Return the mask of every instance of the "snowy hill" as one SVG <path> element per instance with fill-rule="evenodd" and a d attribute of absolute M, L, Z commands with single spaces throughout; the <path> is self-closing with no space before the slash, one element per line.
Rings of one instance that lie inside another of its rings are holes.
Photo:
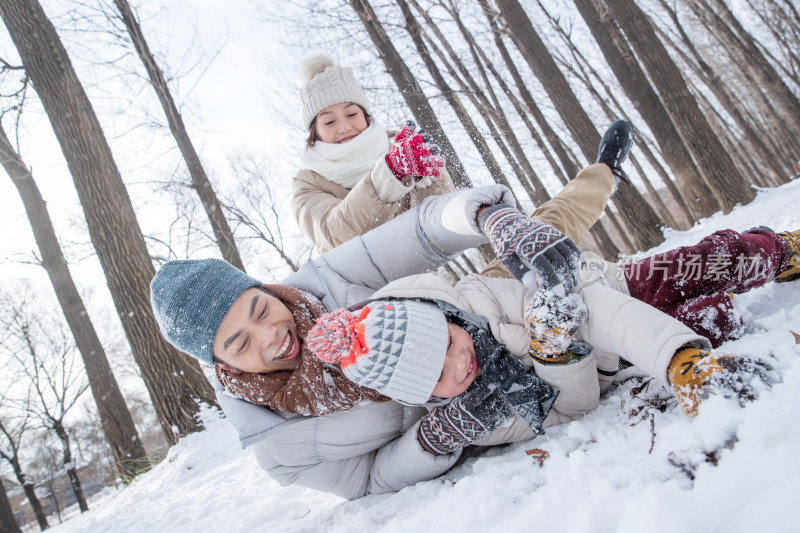
<path fill-rule="evenodd" d="M 800 333 L 800 283 L 771 284 L 734 299 L 753 330 L 745 338 L 723 345 L 722 350 L 772 359 L 784 380 L 743 410 L 718 398 L 704 402 L 696 419 L 685 418 L 662 386 L 645 380 L 632 368 L 621 373 L 618 384 L 603 397 L 600 408 L 579 421 L 547 429 L 547 434 L 533 441 L 494 449 L 468 460 L 441 478 L 394 493 L 347 502 L 337 497 L 297 487 L 282 488 L 261 471 L 249 451 L 240 449 L 232 427 L 215 412 L 205 412 L 206 431 L 184 438 L 159 465 L 125 489 L 91 502 L 92 510 L 51 529 L 55 533 L 84 532 L 144 532 L 345 531 L 428 532 L 466 531 L 675 532 L 800 532 L 800 513 L 796 507 L 800 492 L 800 348 L 790 331 Z M 702 221 L 688 232 L 668 232 L 666 242 L 650 252 L 657 252 L 694 242 L 716 230 L 729 227 L 740 231 L 763 224 L 777 230 L 800 229 L 800 179 L 775 190 L 760 191 L 757 200 L 724 216 L 719 214 Z M 536 448 L 549 454 L 542 464 L 524 452 Z"/>

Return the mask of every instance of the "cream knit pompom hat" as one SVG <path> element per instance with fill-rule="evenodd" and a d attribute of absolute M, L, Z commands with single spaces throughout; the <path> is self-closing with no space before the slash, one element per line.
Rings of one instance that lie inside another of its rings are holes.
<path fill-rule="evenodd" d="M 358 104 L 368 112 L 369 108 L 365 94 L 350 68 L 335 65 L 333 60 L 326 52 L 313 52 L 306 56 L 300 64 L 300 71 L 304 83 L 300 90 L 304 123 L 308 128 L 320 111 L 332 105 L 345 102 L 350 102 Z"/>

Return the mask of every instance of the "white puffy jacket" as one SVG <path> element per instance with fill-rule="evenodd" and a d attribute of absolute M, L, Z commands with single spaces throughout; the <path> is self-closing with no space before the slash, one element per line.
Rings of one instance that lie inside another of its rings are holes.
<path fill-rule="evenodd" d="M 349 410 L 318 417 L 277 412 L 231 397 L 216 383 L 218 401 L 237 430 L 243 447 L 251 447 L 260 465 L 281 484 L 297 484 L 349 498 L 356 498 L 371 493 L 390 492 L 442 474 L 458 459 L 460 452 L 437 458 L 422 449 L 416 440 L 416 424 L 426 411 L 422 408 L 406 407 L 394 402 L 366 403 Z M 284 280 L 283 284 L 306 290 L 317 297 L 329 311 L 370 298 L 375 290 L 398 278 L 434 269 L 464 250 L 488 242 L 474 221 L 478 206 L 513 202 L 508 189 L 497 184 L 426 199 L 421 205 L 305 264 L 301 269 Z"/>
<path fill-rule="evenodd" d="M 598 406 L 601 389 L 608 384 L 607 377 L 615 372 L 620 356 L 667 385 L 667 366 L 678 348 L 691 341 L 710 348 L 709 341 L 672 317 L 628 295 L 625 282 L 618 277 L 616 265 L 611 265 L 605 275 L 589 283 L 577 287 L 589 310 L 588 321 L 576 332 L 575 339 L 592 345 L 592 352 L 577 362 L 566 365 L 543 365 L 528 356 L 529 339 L 523 319 L 528 292 L 523 284 L 513 279 L 499 279 L 472 274 L 452 286 L 436 275 L 425 274 L 397 280 L 374 294 L 374 298 L 390 297 L 403 298 L 431 298 L 445 301 L 465 311 L 486 317 L 494 337 L 529 368 L 533 367 L 537 375 L 561 392 L 544 423 L 544 427 L 573 420 Z M 536 436 L 518 415 L 513 422 L 475 444 L 490 445 L 527 440 Z"/>

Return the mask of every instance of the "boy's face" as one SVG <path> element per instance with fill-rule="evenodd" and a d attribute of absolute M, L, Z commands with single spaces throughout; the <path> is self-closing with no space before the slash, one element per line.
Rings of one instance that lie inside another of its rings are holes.
<path fill-rule="evenodd" d="M 214 356 L 235 371 L 262 373 L 296 369 L 301 361 L 301 342 L 297 336 L 295 320 L 288 308 L 277 298 L 257 288 L 249 288 L 237 298 L 222 321 L 215 337 L 213 349 Z"/>
<path fill-rule="evenodd" d="M 459 395 L 465 391 L 477 377 L 481 375 L 481 368 L 479 367 L 472 338 L 466 330 L 452 323 L 448 323 L 449 343 L 440 379 L 433 390 L 433 395 L 442 398 L 451 398 Z"/>

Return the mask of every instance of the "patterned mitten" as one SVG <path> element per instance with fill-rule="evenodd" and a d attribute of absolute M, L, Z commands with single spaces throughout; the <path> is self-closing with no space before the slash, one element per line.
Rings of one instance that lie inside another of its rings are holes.
<path fill-rule="evenodd" d="M 578 266 L 580 258 L 580 252 L 576 245 L 562 232 L 542 222 L 527 217 L 514 208 L 506 205 L 496 205 L 488 208 L 479 216 L 479 225 L 489 238 L 498 257 L 514 276 L 529 287 L 535 287 L 532 271 L 540 276 L 542 286 L 555 290 L 564 295 L 571 293 L 578 281 Z"/>
<path fill-rule="evenodd" d="M 678 350 L 671 360 L 667 371 L 673 392 L 682 410 L 689 416 L 695 416 L 700 402 L 714 394 L 721 394 L 726 397 L 735 399 L 742 405 L 757 398 L 759 388 L 769 388 L 780 380 L 770 365 L 763 361 L 744 356 L 715 353 L 688 343 Z"/>
<path fill-rule="evenodd" d="M 468 390 L 447 405 L 433 408 L 421 421 L 417 435 L 417 439 L 424 450 L 436 456 L 446 455 L 452 453 L 493 432 L 511 415 L 511 410 L 502 393 L 476 381 Z"/>
<path fill-rule="evenodd" d="M 501 392 L 507 401 L 536 434 L 544 433 L 542 425 L 558 394 L 557 390 L 545 382 L 532 371 L 527 371 L 522 362 L 514 356 L 486 330 L 473 324 L 465 324 L 464 327 L 472 338 L 481 370 L 480 384 L 494 388 Z"/>
<path fill-rule="evenodd" d="M 439 178 L 440 174 L 439 169 L 445 166 L 445 159 L 439 154 L 440 150 L 437 144 L 431 144 L 432 137 L 423 130 L 417 130 L 416 124 L 412 121 L 408 121 L 406 125 L 395 138 L 389 151 L 385 157 L 386 163 L 397 179 L 402 181 L 405 177 L 412 176 L 417 180 L 426 177 Z"/>
<path fill-rule="evenodd" d="M 568 349 L 575 331 L 585 322 L 588 316 L 588 309 L 580 294 L 572 293 L 565 297 L 559 297 L 545 287 L 540 287 L 526 305 L 524 319 L 529 337 L 529 353 L 536 360 L 544 364 L 561 364 L 569 362 L 570 358 Z"/>

